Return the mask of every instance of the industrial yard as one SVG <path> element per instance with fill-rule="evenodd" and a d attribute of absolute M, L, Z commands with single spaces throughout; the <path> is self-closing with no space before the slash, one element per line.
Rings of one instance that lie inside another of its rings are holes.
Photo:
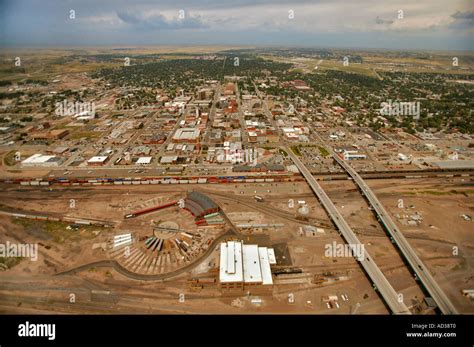
<path fill-rule="evenodd" d="M 22 242 L 40 244 L 38 262 L 22 261 L 9 271 L 2 273 L 2 309 L 6 312 L 145 313 L 242 313 L 258 312 L 275 313 L 377 313 L 384 314 L 389 312 L 354 258 L 329 258 L 324 256 L 325 244 L 344 242 L 305 182 L 255 183 L 240 182 L 236 184 L 180 184 L 136 186 L 63 186 L 33 187 L 4 185 L 1 204 L 2 238 L 14 238 Z M 391 179 L 370 180 L 370 185 L 393 215 L 403 232 L 460 312 L 470 312 L 470 305 L 460 291 L 472 281 L 471 273 L 473 245 L 469 236 L 470 223 L 461 217 L 473 208 L 469 195 L 473 192 L 463 177 L 447 179 L 406 179 L 394 185 Z M 405 266 L 399 255 L 350 180 L 321 183 L 397 291 L 402 292 L 413 311 L 430 313 L 423 300 L 424 294 Z M 226 293 L 219 289 L 219 241 L 231 240 L 273 248 L 277 264 L 272 265 L 273 282 L 269 290 L 248 289 L 239 295 Z M 193 192 L 198 192 L 210 198 L 219 208 L 222 218 L 218 225 L 200 226 L 191 212 L 182 209 L 177 202 Z M 38 220 L 10 215 L 4 212 L 96 221 L 96 225 L 79 225 L 70 228 L 66 222 Z M 114 236 L 131 234 L 130 248 L 113 249 Z M 160 251 L 146 247 L 151 236 L 163 240 Z M 173 240 L 181 233 L 180 240 L 193 249 L 181 249 Z M 453 245 L 462 244 L 457 257 L 452 257 Z M 401 210 L 396 206 L 399 199 L 403 199 L 406 207 Z M 71 293 L 81 300 L 67 304 Z M 145 211 L 140 215 L 124 218 L 134 211 Z M 406 223 L 418 215 L 416 226 Z M 154 252 L 165 255 L 151 261 Z M 263 201 L 255 200 L 257 194 Z"/>
<path fill-rule="evenodd" d="M 0 6 L 0 301 L 1 345 L 45 344 L 116 345 L 252 343 L 258 345 L 334 344 L 339 345 L 472 345 L 474 299 L 474 3 L 463 0 L 396 1 L 380 0 L 315 0 L 155 1 L 3 0 Z M 260 328 L 278 326 L 279 332 Z"/>

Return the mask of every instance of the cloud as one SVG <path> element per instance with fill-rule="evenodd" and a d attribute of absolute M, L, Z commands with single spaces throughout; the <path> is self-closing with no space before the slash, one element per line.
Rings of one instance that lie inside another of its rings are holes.
<path fill-rule="evenodd" d="M 76 45 L 129 44 L 238 44 L 313 45 L 398 48 L 473 49 L 474 43 L 472 39 L 474 8 L 467 0 L 243 0 L 224 1 L 220 0 L 62 0 L 0 0 L 0 45 Z M 76 20 L 69 20 L 69 9 L 76 9 Z M 185 10 L 185 19 L 179 19 L 179 9 Z M 404 12 L 404 18 L 400 20 L 397 15 L 401 8 Z M 295 18 L 289 19 L 288 10 L 294 10 Z M 164 31 L 166 35 L 156 35 Z"/>
<path fill-rule="evenodd" d="M 160 13 L 156 13 L 149 15 L 125 10 L 116 12 L 117 16 L 122 22 L 140 28 L 144 29 L 167 30 L 194 29 L 203 29 L 209 26 L 203 22 L 200 16 L 193 16 L 185 12 L 184 11 L 184 16 L 183 20 L 178 17 L 169 19 Z"/>
<path fill-rule="evenodd" d="M 376 23 L 382 25 L 386 24 L 389 25 L 393 24 L 395 22 L 392 20 L 387 20 L 383 19 L 378 16 L 377 16 L 375 20 Z"/>
<path fill-rule="evenodd" d="M 450 16 L 456 19 L 460 19 L 465 20 L 465 19 L 473 21 L 474 19 L 474 11 L 470 11 L 462 12 L 458 11 L 452 15 Z"/>
<path fill-rule="evenodd" d="M 474 28 L 474 11 L 464 11 L 466 12 L 457 11 L 457 12 L 451 15 L 451 16 L 454 20 L 449 26 L 449 28 L 457 30 L 463 30 L 467 29 L 472 31 Z"/>

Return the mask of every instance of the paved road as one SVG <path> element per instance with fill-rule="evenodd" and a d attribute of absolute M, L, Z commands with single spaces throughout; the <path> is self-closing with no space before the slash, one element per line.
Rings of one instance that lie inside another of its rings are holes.
<path fill-rule="evenodd" d="M 333 157 L 339 165 L 346 170 L 360 188 L 376 212 L 381 222 L 395 242 L 405 258 L 414 270 L 416 275 L 420 280 L 433 299 L 434 299 L 442 313 L 447 314 L 459 314 L 449 299 L 436 282 L 433 277 L 398 228 L 383 206 L 369 187 L 355 170 L 346 162 L 333 152 Z"/>
<path fill-rule="evenodd" d="M 362 245 L 353 231 L 344 219 L 327 195 L 323 190 L 309 171 L 294 153 L 288 148 L 282 147 L 288 154 L 305 178 L 313 191 L 317 196 L 325 208 L 331 219 L 340 231 L 347 243 L 353 246 Z M 392 312 L 395 314 L 411 314 L 408 308 L 399 297 L 398 293 L 396 292 L 368 253 L 364 249 L 364 256 L 360 263 L 375 285 Z"/>

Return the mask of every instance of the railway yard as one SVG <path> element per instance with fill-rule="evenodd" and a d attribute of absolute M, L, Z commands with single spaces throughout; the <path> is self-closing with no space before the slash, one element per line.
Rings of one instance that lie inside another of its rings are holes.
<path fill-rule="evenodd" d="M 129 185 L 28 186 L 2 183 L 0 236 L 18 242 L 39 244 L 38 261 L 22 260 L 10 269 L 0 273 L 0 310 L 4 312 L 43 313 L 199 313 L 375 313 L 386 314 L 390 311 L 354 257 L 325 257 L 325 244 L 345 243 L 305 181 L 288 182 L 207 184 Z M 460 313 L 472 312 L 471 304 L 460 292 L 473 284 L 472 272 L 474 245 L 469 234 L 472 222 L 462 217 L 473 212 L 471 178 L 459 176 L 447 178 L 434 177 L 403 179 L 371 179 L 367 181 L 405 236 Z M 424 301 L 426 293 L 412 274 L 351 180 L 342 180 L 320 181 L 321 185 L 396 291 L 403 294 L 405 303 L 413 313 L 432 313 Z M 238 240 L 274 248 L 278 263 L 273 268 L 274 286 L 268 294 L 244 293 L 240 296 L 223 295 L 218 289 L 218 243 L 227 240 Z M 180 199 L 186 200 L 195 193 L 205 196 L 219 208 L 217 223 L 203 223 L 199 217 L 180 205 Z M 129 247 L 113 247 L 114 237 L 131 233 L 132 241 Z M 124 217 L 135 211 L 146 211 L 130 218 Z M 38 220 L 34 215 L 46 217 L 51 220 Z"/>
<path fill-rule="evenodd" d="M 473 201 L 474 149 L 472 130 L 472 58 L 461 70 L 447 63 L 451 57 L 434 53 L 436 64 L 416 52 L 409 58 L 397 52 L 386 63 L 376 52 L 292 50 L 222 50 L 218 47 L 174 52 L 150 47 L 141 49 L 58 50 L 50 55 L 24 50 L 26 67 L 11 69 L 9 56 L 2 60 L 0 126 L 0 313 L 139 313 L 244 314 L 255 313 L 288 314 L 399 314 L 408 315 L 473 314 L 474 275 Z M 417 104 L 418 114 L 384 114 L 384 105 L 400 97 L 400 104 Z M 349 52 L 361 68 L 336 67 Z M 405 67 L 415 63 L 425 73 L 413 73 Z M 123 57 L 133 62 L 124 65 Z"/>

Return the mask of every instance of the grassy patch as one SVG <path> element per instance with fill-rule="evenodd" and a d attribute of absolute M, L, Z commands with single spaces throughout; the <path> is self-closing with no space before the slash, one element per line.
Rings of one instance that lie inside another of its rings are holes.
<path fill-rule="evenodd" d="M 103 228 L 102 227 L 85 225 L 81 225 L 78 230 L 68 230 L 67 227 L 74 223 L 70 223 L 58 221 L 42 221 L 20 218 L 12 218 L 12 223 L 23 226 L 27 232 L 29 232 L 39 237 L 43 236 L 57 243 L 63 243 L 67 241 L 79 241 L 83 239 L 93 239 L 96 235 L 92 232 Z"/>
<path fill-rule="evenodd" d="M 300 147 L 301 146 L 292 146 L 290 147 L 294 154 L 298 155 L 296 156 L 301 156 Z"/>
<path fill-rule="evenodd" d="M 329 152 L 327 149 L 321 146 L 318 147 L 320 152 L 323 157 L 325 157 L 329 156 L 330 153 Z"/>
<path fill-rule="evenodd" d="M 2 267 L 2 268 L 6 266 L 7 269 L 9 269 L 15 266 L 21 262 L 22 258 L 20 257 L 0 257 L 0 267 Z"/>
<path fill-rule="evenodd" d="M 11 151 L 5 155 L 4 160 L 4 164 L 7 166 L 13 166 L 17 164 L 19 162 L 15 160 L 15 155 L 16 151 Z"/>

